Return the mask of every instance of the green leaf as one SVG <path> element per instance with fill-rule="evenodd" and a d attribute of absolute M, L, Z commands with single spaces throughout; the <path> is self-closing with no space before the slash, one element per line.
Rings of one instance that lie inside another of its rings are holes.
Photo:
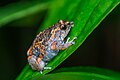
<path fill-rule="evenodd" d="M 8 5 L 4 7 L 0 7 L 0 27 L 1 27 L 6 24 L 14 20 L 20 19 L 21 18 L 34 14 L 44 10 L 48 8 L 49 3 L 48 2 L 46 3 L 42 3 L 34 1 L 35 2 L 31 1 L 33 2 L 21 2 Z"/>
<path fill-rule="evenodd" d="M 72 21 L 74 21 L 74 25 L 75 25 L 72 29 L 69 35 L 68 36 L 72 38 L 75 36 L 77 36 L 76 44 L 72 45 L 72 46 L 65 50 L 60 52 L 56 57 L 47 64 L 47 66 L 51 66 L 53 68 L 50 70 L 45 70 L 44 69 L 43 74 L 45 74 L 51 71 L 55 68 L 61 63 L 77 49 L 83 42 L 87 37 L 97 26 L 107 15 L 119 2 L 118 0 L 88 0 L 90 1 L 86 0 L 74 0 L 74 2 L 67 0 L 65 1 L 58 1 L 54 2 L 57 4 L 58 3 L 61 5 L 56 7 L 54 6 L 56 5 L 51 6 L 53 7 L 52 9 L 54 10 L 50 10 L 50 12 L 48 16 L 47 17 L 47 18 L 43 24 L 43 25 L 47 27 L 42 27 L 41 26 L 40 31 L 44 28 L 48 27 L 48 25 L 52 25 L 53 24 L 57 21 L 59 20 L 57 19 L 62 19 Z M 77 4 L 76 6 L 74 5 Z M 70 10 L 72 11 L 69 11 Z"/>
<path fill-rule="evenodd" d="M 38 75 L 40 76 L 35 76 L 28 80 L 41 80 L 39 79 L 46 80 L 63 80 L 61 79 L 68 80 L 119 80 L 120 78 L 120 73 L 114 72 L 109 70 L 103 69 L 92 67 L 74 67 L 70 68 L 64 68 L 54 71 L 53 73 L 42 76 Z"/>
<path fill-rule="evenodd" d="M 75 36 L 77 36 L 76 44 L 73 45 L 67 49 L 63 51 L 60 51 L 58 55 L 53 59 L 49 62 L 47 63 L 49 64 L 45 65 L 53 68 L 50 70 L 44 70 L 42 76 L 53 70 L 68 57 L 80 46 L 87 37 L 100 23 L 119 3 L 119 0 L 72 0 L 54 0 L 51 6 L 49 6 L 50 8 L 45 20 L 41 28 L 40 26 L 39 31 L 41 31 L 47 28 L 55 23 L 60 19 L 71 21 L 74 21 L 74 25 L 75 25 L 71 30 L 68 36 L 68 37 L 73 38 Z M 24 74 L 27 77 L 24 79 L 30 78 L 32 77 L 41 75 L 39 72 L 35 71 L 33 71 L 30 67 L 26 66 L 25 70 L 23 70 L 20 76 L 22 77 L 18 77 L 18 80 L 24 78 Z"/>

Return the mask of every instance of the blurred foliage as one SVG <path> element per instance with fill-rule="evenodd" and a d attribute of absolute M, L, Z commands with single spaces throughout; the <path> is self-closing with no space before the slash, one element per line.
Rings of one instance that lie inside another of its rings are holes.
<path fill-rule="evenodd" d="M 103 69 L 92 67 L 73 67 L 69 68 L 62 68 L 58 70 L 56 70 L 50 74 L 49 74 L 42 76 L 38 75 L 40 76 L 36 76 L 29 79 L 28 77 L 28 80 L 41 80 L 39 79 L 46 80 L 63 80 L 61 79 L 68 80 L 119 80 L 120 79 L 119 74 L 120 76 L 120 73 L 117 73 L 109 70 Z"/>
<path fill-rule="evenodd" d="M 23 2 L 11 4 L 4 7 L 0 8 L 0 16 L 1 14 L 0 19 L 0 27 L 1 27 L 6 24 L 14 20 L 16 20 L 30 15 L 35 14 L 44 10 L 47 9 L 49 5 L 48 4 L 50 3 L 46 2 L 47 3 L 41 3 L 37 1 L 31 1 L 33 2 L 29 1 L 31 2 Z M 24 22 L 23 20 L 23 24 L 26 24 Z"/>

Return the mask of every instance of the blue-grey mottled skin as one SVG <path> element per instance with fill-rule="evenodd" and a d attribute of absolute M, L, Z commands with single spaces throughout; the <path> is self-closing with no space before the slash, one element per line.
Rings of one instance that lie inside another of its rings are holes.
<path fill-rule="evenodd" d="M 51 27 L 45 30 L 44 31 L 39 33 L 33 42 L 32 46 L 30 48 L 27 53 L 28 59 L 28 61 L 34 71 L 35 70 L 42 71 L 44 68 L 47 62 L 54 58 L 57 54 L 58 54 L 59 50 L 63 50 L 67 48 L 73 44 L 74 44 L 73 40 L 77 37 L 75 37 L 70 41 L 68 43 L 69 37 L 65 43 L 64 40 L 66 36 L 67 36 L 71 28 L 72 27 L 74 26 L 73 22 L 63 21 L 64 20 L 59 20 L 58 23 L 55 24 Z"/>

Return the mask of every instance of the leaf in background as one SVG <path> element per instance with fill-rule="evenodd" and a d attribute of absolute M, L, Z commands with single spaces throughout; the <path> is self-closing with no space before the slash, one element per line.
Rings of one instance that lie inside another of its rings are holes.
<path fill-rule="evenodd" d="M 57 1 L 53 1 L 53 3 L 50 7 L 50 9 L 48 15 L 45 20 L 42 26 L 43 27 L 40 27 L 39 31 L 41 31 L 47 28 L 51 25 L 55 23 L 60 19 L 71 21 L 74 21 L 74 25 L 75 25 L 72 29 L 69 35 L 68 36 L 72 38 L 75 36 L 77 36 L 76 44 L 73 45 L 67 49 L 63 51 L 60 51 L 58 55 L 53 59 L 49 62 L 48 62 L 47 66 L 53 67 L 52 68 L 51 70 L 44 70 L 42 75 L 46 74 L 54 69 L 68 57 L 80 46 L 87 37 L 98 25 L 108 14 L 109 13 L 119 4 L 119 0 L 73 0 L 75 1 L 69 0 L 55 0 Z M 30 67 L 26 66 L 25 70 L 23 70 L 19 78 L 18 76 L 18 79 L 20 79 L 25 76 L 22 76 L 21 75 L 23 74 L 26 75 L 26 73 L 32 72 L 28 75 L 27 79 L 35 76 L 41 75 L 40 73 L 36 71 L 32 71 L 32 69 Z M 57 8 L 56 6 L 57 4 Z"/>
<path fill-rule="evenodd" d="M 73 67 L 71 68 L 64 68 L 54 71 L 53 73 L 42 76 L 38 75 L 40 76 L 36 76 L 29 79 L 30 80 L 40 80 L 38 79 L 47 80 L 63 80 L 64 77 L 64 80 L 119 80 L 120 79 L 119 74 L 120 76 L 120 73 L 114 72 L 109 70 L 103 69 L 92 67 Z"/>
<path fill-rule="evenodd" d="M 32 2 L 34 1 L 30 2 L 24 2 L 11 4 L 4 7 L 0 7 L 0 27 L 1 27 L 6 24 L 14 20 L 22 18 L 26 16 L 30 16 L 29 15 L 37 13 L 48 8 L 48 4 L 50 3 L 46 2 L 48 3 L 41 3 L 36 1 Z"/>

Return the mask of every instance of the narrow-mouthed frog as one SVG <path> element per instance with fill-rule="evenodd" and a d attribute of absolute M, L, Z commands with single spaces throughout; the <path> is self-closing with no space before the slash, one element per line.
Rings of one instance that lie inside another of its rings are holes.
<path fill-rule="evenodd" d="M 51 27 L 47 29 L 42 32 L 39 33 L 36 37 L 32 44 L 32 45 L 27 52 L 28 60 L 29 64 L 32 68 L 33 70 L 37 70 L 41 72 L 41 74 L 43 70 L 46 69 L 50 69 L 50 66 L 49 68 L 45 68 L 45 65 L 47 65 L 47 61 L 48 62 L 52 59 L 58 54 L 59 50 L 63 50 L 67 48 L 73 44 L 75 44 L 74 39 L 76 39 L 76 37 L 75 37 L 71 40 L 69 41 L 70 38 L 67 38 L 66 42 L 64 42 L 65 38 L 68 34 L 72 26 L 73 28 L 74 24 L 73 22 L 66 21 L 60 20 L 55 24 L 51 26 Z"/>

